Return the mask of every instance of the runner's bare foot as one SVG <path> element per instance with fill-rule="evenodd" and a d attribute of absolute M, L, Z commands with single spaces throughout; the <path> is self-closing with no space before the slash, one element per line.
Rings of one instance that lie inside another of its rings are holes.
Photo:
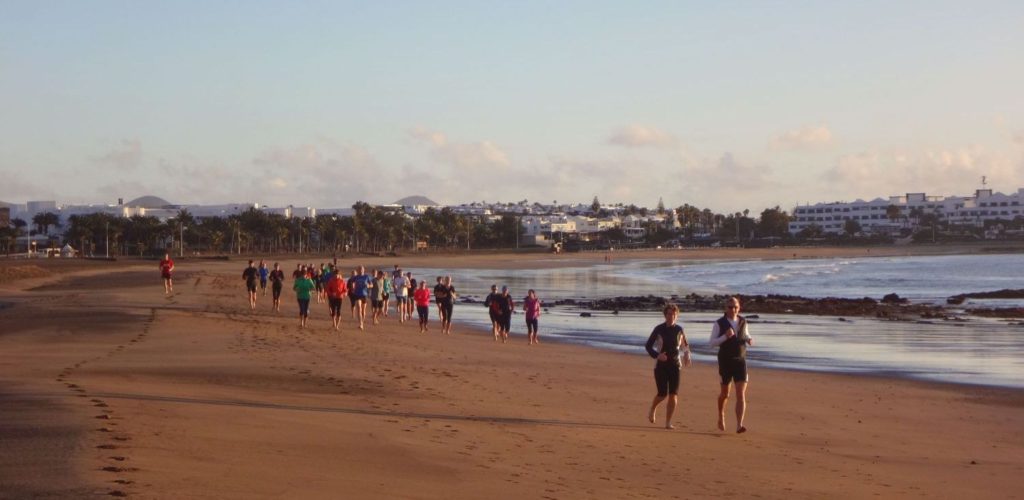
<path fill-rule="evenodd" d="M 652 408 L 649 412 L 648 419 L 650 423 L 655 423 L 656 421 L 656 414 L 655 409 Z"/>
<path fill-rule="evenodd" d="M 736 433 L 738 434 L 745 433 L 747 430 L 745 426 L 741 426 L 737 429 Z"/>
<path fill-rule="evenodd" d="M 722 431 L 726 430 L 725 429 L 725 421 L 724 417 L 720 417 L 719 421 L 718 422 L 718 429 Z"/>

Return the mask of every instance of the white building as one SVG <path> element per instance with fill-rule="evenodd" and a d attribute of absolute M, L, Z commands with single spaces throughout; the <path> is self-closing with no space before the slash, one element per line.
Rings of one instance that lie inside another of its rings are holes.
<path fill-rule="evenodd" d="M 893 196 L 888 199 L 879 198 L 869 201 L 837 202 L 798 206 L 794 208 L 789 226 L 789 233 L 795 234 L 812 225 L 816 225 L 826 233 L 838 234 L 843 232 L 847 220 L 855 220 L 860 224 L 862 231 L 870 233 L 890 233 L 905 227 L 913 228 L 919 223 L 917 214 L 935 214 L 942 221 L 979 227 L 990 221 L 1001 220 L 1009 221 L 1024 215 L 1024 188 L 1020 188 L 1015 194 L 994 193 L 991 189 L 978 189 L 973 196 L 961 197 L 928 196 L 924 193 L 908 193 L 902 196 Z M 890 218 L 889 206 L 899 207 L 898 217 Z"/>

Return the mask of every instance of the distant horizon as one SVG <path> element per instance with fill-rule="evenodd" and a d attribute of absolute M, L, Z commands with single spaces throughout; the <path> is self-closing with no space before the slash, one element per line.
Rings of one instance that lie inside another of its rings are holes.
<path fill-rule="evenodd" d="M 367 200 L 356 200 L 348 204 L 323 205 L 319 206 L 290 203 L 282 205 L 265 204 L 258 201 L 245 201 L 241 200 L 218 202 L 176 202 L 157 195 L 148 194 L 124 200 L 124 206 L 133 206 L 131 202 L 147 197 L 155 197 L 167 202 L 165 206 L 200 206 L 243 205 L 257 204 L 261 207 L 275 208 L 296 207 L 319 209 L 335 209 L 350 208 L 356 203 L 361 202 L 373 205 L 403 205 L 402 201 L 409 198 L 424 197 L 424 195 L 408 195 L 392 202 L 375 202 Z M 921 193 L 923 191 L 909 191 L 909 192 L 858 198 L 847 200 L 817 200 L 803 203 L 797 202 L 790 205 L 776 205 L 760 207 L 751 206 L 743 207 L 759 214 L 762 210 L 777 207 L 790 214 L 793 208 L 807 205 L 864 201 L 886 200 L 894 196 Z M 55 202 L 58 208 L 65 206 L 118 206 L 116 199 L 109 203 L 100 202 L 84 203 L 63 203 L 59 200 L 32 200 L 19 202 L 12 202 L 8 200 L 0 200 L 0 204 L 19 205 L 36 202 Z M 928 196 L 939 196 L 944 198 L 973 196 L 977 190 L 984 189 L 990 190 L 994 193 L 1001 193 L 1009 195 L 1016 194 L 1023 186 L 1010 190 L 1002 190 L 987 186 L 974 188 L 971 193 L 961 194 L 940 194 L 923 192 Z M 425 203 L 426 205 L 449 206 L 469 205 L 478 203 L 493 204 L 517 204 L 524 199 L 506 201 L 497 201 L 475 200 L 449 204 L 437 203 Z M 657 201 L 652 205 L 641 205 L 618 201 L 607 201 L 598 199 L 602 206 L 634 205 L 640 208 L 651 209 L 657 207 Z M 587 201 L 577 201 L 557 202 L 558 206 L 590 205 L 594 199 Z M 526 199 L 528 206 L 537 203 L 547 206 L 554 205 L 554 203 L 537 200 Z M 736 211 L 725 211 L 710 207 L 695 205 L 702 209 L 706 208 L 718 213 L 732 213 Z M 683 205 L 665 203 L 666 209 L 673 209 Z"/>

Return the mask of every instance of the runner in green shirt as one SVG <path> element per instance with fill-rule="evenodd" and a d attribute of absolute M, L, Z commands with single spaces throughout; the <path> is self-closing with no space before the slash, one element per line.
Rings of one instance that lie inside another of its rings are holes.
<path fill-rule="evenodd" d="M 309 304 L 313 290 L 315 290 L 315 284 L 309 277 L 308 272 L 297 278 L 293 285 L 293 289 L 296 293 L 299 309 L 300 327 L 305 328 L 308 316 Z"/>

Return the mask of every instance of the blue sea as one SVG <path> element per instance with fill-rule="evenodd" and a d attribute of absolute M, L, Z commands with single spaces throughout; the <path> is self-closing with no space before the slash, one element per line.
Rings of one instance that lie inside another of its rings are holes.
<path fill-rule="evenodd" d="M 811 297 L 877 298 L 893 292 L 916 303 L 944 303 L 947 297 L 962 293 L 1024 287 L 1024 254 L 986 255 L 727 261 L 652 260 L 543 270 L 419 269 L 412 271 L 422 277 L 452 275 L 461 296 L 482 300 L 492 284 L 507 285 L 518 300 L 532 287 L 543 301 L 641 295 L 669 296 L 690 294 L 781 294 Z M 750 324 L 757 344 L 747 352 L 751 365 L 815 371 L 881 375 L 956 383 L 1024 388 L 1024 320 L 1003 320 L 970 316 L 971 307 L 1024 306 L 1024 300 L 969 300 L 956 310 L 962 321 L 900 322 L 861 318 L 775 314 L 762 314 Z M 660 313 L 623 312 L 618 315 L 593 311 L 591 317 L 580 317 L 580 308 L 550 306 L 541 317 L 541 339 L 555 340 L 644 355 L 643 346 L 652 328 L 662 320 Z M 714 350 L 706 346 L 712 323 L 720 314 L 683 311 L 681 319 L 699 360 L 714 361 Z M 459 304 L 454 315 L 457 322 L 489 330 L 489 319 L 483 305 Z M 513 322 L 513 336 L 526 332 L 521 314 Z"/>

